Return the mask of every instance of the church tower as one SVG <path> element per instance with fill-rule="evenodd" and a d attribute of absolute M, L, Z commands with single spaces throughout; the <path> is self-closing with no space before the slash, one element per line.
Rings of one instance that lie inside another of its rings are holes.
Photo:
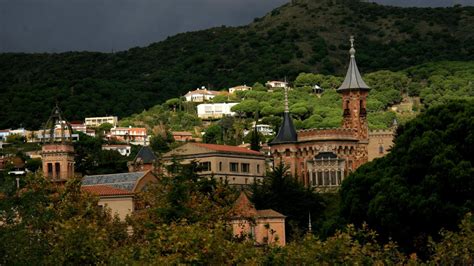
<path fill-rule="evenodd" d="M 368 93 L 370 89 L 368 85 L 363 80 L 357 66 L 355 57 L 354 39 L 352 35 L 350 39 L 351 44 L 350 53 L 350 60 L 348 70 L 344 81 L 341 86 L 337 90 L 337 92 L 342 94 L 343 106 L 343 122 L 342 127 L 344 128 L 356 130 L 356 135 L 359 140 L 368 140 L 368 130 L 366 105 Z"/>
<path fill-rule="evenodd" d="M 63 119 L 59 108 L 57 105 L 53 110 L 48 120 L 43 129 L 42 136 L 43 143 L 42 148 L 42 164 L 44 176 L 52 181 L 60 182 L 64 182 L 74 177 L 74 148 L 72 144 L 72 129 L 69 123 Z"/>

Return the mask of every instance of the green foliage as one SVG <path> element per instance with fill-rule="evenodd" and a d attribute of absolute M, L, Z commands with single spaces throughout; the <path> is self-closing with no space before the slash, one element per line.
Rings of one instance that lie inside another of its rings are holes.
<path fill-rule="evenodd" d="M 66 184 L 64 188 L 55 185 L 40 176 L 31 175 L 22 179 L 21 190 L 16 191 L 13 180 L 7 180 L 1 184 L 2 198 L 0 205 L 2 226 L 0 226 L 0 258 L 1 264 L 29 264 L 33 262 L 37 264 L 94 264 L 107 263 L 113 247 L 123 244 L 122 240 L 126 235 L 125 227 L 117 221 L 114 222 L 108 213 L 97 207 L 97 199 L 80 192 L 80 180 L 74 180 Z"/>
<path fill-rule="evenodd" d="M 287 239 L 293 239 L 298 237 L 298 235 L 306 231 L 308 227 L 308 216 L 310 212 L 315 226 L 319 218 L 324 207 L 324 202 L 319 194 L 315 193 L 310 189 L 306 188 L 291 175 L 288 172 L 288 168 L 281 164 L 268 171 L 268 175 L 261 185 L 256 184 L 252 186 L 252 199 L 257 209 L 273 209 L 287 216 L 286 221 L 286 232 Z"/>
<path fill-rule="evenodd" d="M 21 134 L 10 134 L 12 135 L 8 135 L 6 139 L 6 142 L 12 144 L 22 144 L 26 142 L 26 138 L 25 137 L 20 135 Z"/>
<path fill-rule="evenodd" d="M 28 128 L 39 128 L 41 123 L 46 120 L 54 103 L 59 101 L 66 117 L 70 120 L 79 120 L 89 116 L 116 115 L 122 118 L 164 102 L 168 99 L 182 95 L 193 88 L 206 84 L 219 88 L 229 87 L 233 84 L 251 83 L 286 77 L 292 80 L 301 72 L 310 72 L 343 75 L 347 64 L 349 44 L 347 39 L 350 34 L 356 35 L 357 60 L 364 73 L 382 69 L 397 70 L 427 62 L 443 60 L 472 60 L 474 53 L 474 33 L 471 26 L 474 15 L 473 7 L 458 7 L 438 9 L 404 8 L 377 5 L 356 1 L 335 1 L 329 5 L 326 1 L 316 1 L 302 0 L 301 4 L 284 5 L 248 26 L 238 27 L 219 27 L 201 31 L 179 34 L 144 48 L 134 48 L 118 53 L 72 52 L 57 54 L 17 54 L 9 53 L 0 55 L 0 128 L 16 127 L 21 123 Z M 329 34 L 329 28 L 321 25 L 331 25 L 339 30 Z M 263 90 L 257 86 L 256 91 Z"/>
<path fill-rule="evenodd" d="M 359 225 L 366 222 L 385 238 L 390 237 L 395 240 L 406 250 L 417 250 L 421 256 L 427 254 L 426 245 L 427 237 L 431 235 L 436 239 L 438 231 L 442 228 L 453 230 L 465 213 L 474 209 L 474 172 L 472 151 L 474 147 L 474 105 L 472 101 L 462 101 L 429 109 L 418 117 L 399 128 L 394 146 L 387 156 L 361 166 L 343 182 L 341 190 L 341 215 L 349 222 Z"/>
<path fill-rule="evenodd" d="M 127 164 L 128 158 L 116 151 L 106 150 L 102 150 L 103 139 L 89 136 L 79 132 L 80 137 L 78 142 L 74 142 L 75 156 L 75 168 L 77 172 L 84 174 L 106 174 L 124 172 L 128 171 Z"/>

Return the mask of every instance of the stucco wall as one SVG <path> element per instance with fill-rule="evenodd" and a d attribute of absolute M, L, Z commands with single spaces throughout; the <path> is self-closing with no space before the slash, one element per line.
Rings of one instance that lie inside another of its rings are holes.
<path fill-rule="evenodd" d="M 131 215 L 134 210 L 133 196 L 125 196 L 121 197 L 101 197 L 97 205 L 109 208 L 111 211 L 112 215 L 116 215 L 117 214 L 122 221 L 125 220 L 125 219 L 127 215 Z"/>

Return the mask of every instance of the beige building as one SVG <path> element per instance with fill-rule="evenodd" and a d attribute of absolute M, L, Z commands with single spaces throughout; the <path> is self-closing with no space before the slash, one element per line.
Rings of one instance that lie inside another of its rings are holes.
<path fill-rule="evenodd" d="M 234 87 L 228 89 L 229 93 L 233 94 L 234 93 L 238 91 L 245 91 L 252 90 L 252 87 L 250 87 L 245 85 L 242 85 Z"/>
<path fill-rule="evenodd" d="M 107 116 L 105 117 L 91 117 L 85 118 L 85 123 L 86 127 L 97 127 L 101 125 L 101 124 L 108 123 L 115 127 L 118 125 L 118 117 L 114 116 Z"/>
<path fill-rule="evenodd" d="M 249 200 L 245 193 L 242 192 L 234 205 L 233 212 L 233 216 L 230 223 L 231 223 L 234 237 L 239 237 L 250 238 L 254 240 L 256 245 L 275 244 L 282 246 L 286 245 L 285 224 L 285 216 L 271 209 L 263 210 L 257 210 Z"/>
<path fill-rule="evenodd" d="M 389 153 L 390 148 L 393 146 L 393 142 L 395 133 L 395 128 L 389 130 L 375 130 L 369 132 L 368 155 L 368 162 L 373 160 L 384 156 Z"/>
<path fill-rule="evenodd" d="M 186 94 L 184 96 L 187 102 L 203 102 L 211 100 L 216 96 L 221 94 L 221 92 L 217 91 L 208 90 L 204 87 L 200 88 L 202 89 L 197 89 L 193 91 L 190 91 Z"/>
<path fill-rule="evenodd" d="M 84 176 L 82 183 L 82 190 L 99 196 L 99 205 L 109 208 L 114 216 L 116 213 L 122 220 L 136 210 L 136 200 L 134 196 L 137 193 L 145 190 L 147 186 L 158 181 L 158 179 L 152 171 L 146 171 L 144 172 L 139 172 L 123 173 L 99 175 L 92 175 Z"/>
<path fill-rule="evenodd" d="M 199 174 L 205 176 L 211 176 L 223 182 L 226 181 L 233 185 L 249 185 L 257 181 L 262 181 L 265 176 L 266 169 L 265 164 L 265 157 L 262 153 L 235 146 L 222 145 L 198 143 L 186 143 L 186 144 L 163 155 L 163 160 L 164 164 L 171 164 L 172 160 L 176 158 L 185 164 L 195 161 L 199 164 L 201 170 Z"/>
<path fill-rule="evenodd" d="M 100 185 L 93 185 L 89 186 L 83 186 L 82 191 L 86 192 L 99 197 L 98 205 L 104 208 L 110 209 L 113 216 L 117 215 L 123 221 L 128 216 L 132 214 L 135 209 L 135 204 L 134 193 L 127 190 L 114 188 L 115 187 Z"/>
<path fill-rule="evenodd" d="M 211 103 L 209 104 L 199 104 L 197 107 L 197 113 L 198 117 L 204 120 L 208 120 L 217 119 L 221 118 L 225 116 L 234 116 L 236 112 L 232 112 L 231 108 L 239 103 Z"/>

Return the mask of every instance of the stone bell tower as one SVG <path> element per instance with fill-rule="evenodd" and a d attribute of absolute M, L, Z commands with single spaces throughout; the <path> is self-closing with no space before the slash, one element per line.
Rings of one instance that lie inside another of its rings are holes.
<path fill-rule="evenodd" d="M 62 116 L 59 108 L 57 105 L 53 110 L 48 120 L 43 128 L 42 137 L 43 144 L 42 147 L 42 167 L 44 176 L 52 181 L 60 182 L 64 182 L 74 177 L 74 148 L 72 144 L 72 129 L 70 125 Z"/>
<path fill-rule="evenodd" d="M 352 35 L 350 39 L 351 44 L 350 53 L 350 60 L 348 70 L 345 79 L 342 84 L 337 90 L 337 92 L 342 94 L 343 106 L 343 121 L 342 128 L 354 129 L 359 140 L 368 140 L 368 130 L 366 106 L 368 93 L 370 88 L 363 80 L 357 66 L 355 57 L 354 39 Z"/>

